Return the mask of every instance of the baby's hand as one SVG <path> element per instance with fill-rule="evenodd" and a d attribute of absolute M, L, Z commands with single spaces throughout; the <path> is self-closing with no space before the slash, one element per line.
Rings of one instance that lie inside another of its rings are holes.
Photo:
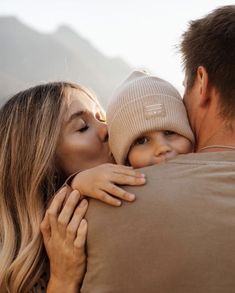
<path fill-rule="evenodd" d="M 138 171 L 133 169 L 134 168 L 121 165 L 109 164 L 103 164 L 98 166 L 84 171 L 77 174 L 74 178 L 71 185 L 73 189 L 77 189 L 81 195 L 90 197 L 98 199 L 108 204 L 115 206 L 120 206 L 122 202 L 118 199 L 129 201 L 133 201 L 135 199 L 135 195 L 130 193 L 119 187 L 116 185 L 143 185 L 146 181 L 145 176 Z"/>

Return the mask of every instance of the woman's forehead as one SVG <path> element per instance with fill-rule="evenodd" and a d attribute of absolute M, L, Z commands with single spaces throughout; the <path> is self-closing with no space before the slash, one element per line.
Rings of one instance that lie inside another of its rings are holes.
<path fill-rule="evenodd" d="M 94 112 L 101 108 L 99 106 L 90 96 L 89 96 L 84 92 L 78 89 L 70 89 L 67 98 L 67 110 L 65 116 L 66 116 L 66 120 L 70 118 L 70 116 L 74 115 L 75 113 L 82 112 Z"/>

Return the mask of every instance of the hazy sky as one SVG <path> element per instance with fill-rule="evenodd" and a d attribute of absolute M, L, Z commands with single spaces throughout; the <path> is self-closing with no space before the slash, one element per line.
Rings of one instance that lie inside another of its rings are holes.
<path fill-rule="evenodd" d="M 210 0 L 197 0 L 193 1 L 187 0 L 171 1 L 165 0 L 145 0 L 141 1 L 137 0 L 0 0 L 0 15 L 15 15 L 23 22 L 42 32 L 52 32 L 61 24 L 66 24 L 70 26 L 82 36 L 87 39 L 97 48 L 107 56 L 119 56 L 136 68 L 143 67 L 147 68 L 159 76 L 166 79 L 171 82 L 180 89 L 182 84 L 183 75 L 181 69 L 180 57 L 177 53 L 176 46 L 179 42 L 182 32 L 187 28 L 187 24 L 189 20 L 198 18 L 205 15 L 210 11 L 222 5 L 234 4 L 234 1 Z"/>

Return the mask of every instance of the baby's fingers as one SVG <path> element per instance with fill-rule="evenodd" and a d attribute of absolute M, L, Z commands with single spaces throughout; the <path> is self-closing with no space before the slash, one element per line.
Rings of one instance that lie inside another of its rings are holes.
<path fill-rule="evenodd" d="M 135 195 L 131 193 L 130 193 L 123 189 L 111 183 L 110 183 L 106 186 L 105 191 L 114 196 L 127 201 L 134 201 L 135 199 Z"/>
<path fill-rule="evenodd" d="M 113 173 L 111 177 L 111 181 L 117 184 L 126 185 L 141 185 L 145 184 L 146 180 L 144 176 L 145 175 L 137 176 L 129 175 L 117 173 Z"/>
<path fill-rule="evenodd" d="M 116 199 L 104 191 L 102 190 L 98 190 L 96 194 L 92 196 L 92 197 L 97 199 L 103 202 L 113 206 L 119 206 L 121 205 L 121 201 L 117 199 Z"/>
<path fill-rule="evenodd" d="M 133 169 L 134 168 L 130 166 L 116 165 L 114 168 L 113 173 L 121 174 L 130 176 L 138 178 L 144 178 L 145 176 L 144 174 L 137 170 Z"/>

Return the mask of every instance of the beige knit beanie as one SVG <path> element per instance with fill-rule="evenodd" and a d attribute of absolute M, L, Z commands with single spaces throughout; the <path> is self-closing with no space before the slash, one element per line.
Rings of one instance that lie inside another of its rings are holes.
<path fill-rule="evenodd" d="M 133 142 L 141 135 L 145 132 L 167 130 L 173 131 L 187 138 L 194 144 L 194 137 L 188 121 L 187 114 L 181 97 L 176 89 L 169 83 L 163 80 L 140 71 L 134 71 L 114 92 L 107 111 L 107 123 L 108 127 L 110 148 L 117 163 L 118 164 L 125 164 L 129 150 Z"/>

